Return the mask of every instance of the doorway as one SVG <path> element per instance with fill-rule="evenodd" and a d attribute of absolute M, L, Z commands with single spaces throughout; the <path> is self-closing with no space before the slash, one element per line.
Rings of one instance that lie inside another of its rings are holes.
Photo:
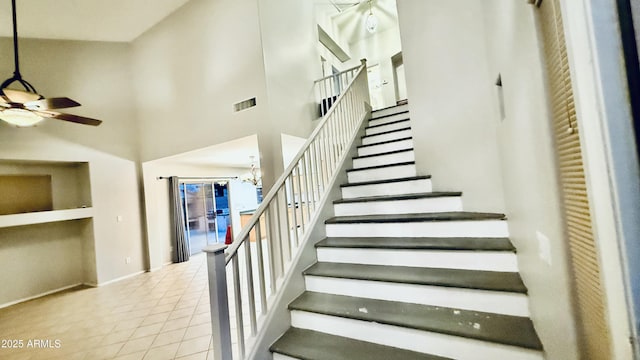
<path fill-rule="evenodd" d="M 185 221 L 185 237 L 188 243 L 190 256 L 199 253 L 208 245 L 225 241 L 226 233 L 228 228 L 231 224 L 229 205 L 229 194 L 227 182 L 186 181 L 180 183 L 179 188 L 181 197 L 182 209 Z"/>
<path fill-rule="evenodd" d="M 396 102 L 398 104 L 402 102 L 407 100 L 406 80 L 403 61 L 402 52 L 400 52 L 391 57 L 393 71 L 394 83 Z"/>

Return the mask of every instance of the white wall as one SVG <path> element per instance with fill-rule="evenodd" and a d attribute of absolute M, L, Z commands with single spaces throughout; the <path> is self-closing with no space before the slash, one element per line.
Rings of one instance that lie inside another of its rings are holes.
<path fill-rule="evenodd" d="M 367 58 L 367 66 L 379 65 L 382 83 L 381 84 L 382 102 L 380 108 L 390 107 L 396 105 L 396 98 L 394 84 L 394 71 L 391 57 L 402 51 L 399 27 L 396 26 L 389 29 L 366 37 L 355 43 L 349 44 L 354 58 L 358 59 Z"/>
<path fill-rule="evenodd" d="M 498 139 L 507 213 L 512 241 L 517 248 L 520 272 L 529 290 L 532 318 L 550 359 L 578 359 L 578 351 L 571 299 L 567 244 L 563 227 L 551 122 L 548 111 L 542 58 L 533 7 L 525 2 L 505 2 L 497 0 L 483 2 L 487 50 L 487 63 L 489 74 L 494 78 L 501 74 L 504 98 L 505 120 L 498 120 Z M 496 92 L 491 100 L 494 105 L 493 119 L 500 119 Z"/>
<path fill-rule="evenodd" d="M 257 3 L 256 0 L 235 1 L 231 0 L 192 0 L 137 39 L 132 44 L 133 77 L 141 139 L 141 161 L 148 161 L 205 147 L 256 133 L 256 127 L 265 122 L 267 99 Z M 256 96 L 257 106 L 241 112 L 233 113 L 233 104 Z"/>
<path fill-rule="evenodd" d="M 312 120 L 316 119 L 316 107 L 314 95 L 314 81 L 320 77 L 319 57 L 316 51 L 316 45 L 318 37 L 315 20 L 314 5 L 312 1 L 287 0 L 276 1 L 258 0 L 262 48 L 264 59 L 268 105 L 268 117 L 261 120 L 258 136 L 260 151 L 260 162 L 265 193 L 284 170 L 282 159 L 281 132 L 296 136 L 307 137 L 313 128 Z"/>
<path fill-rule="evenodd" d="M 146 266 L 141 228 L 138 180 L 136 164 L 137 150 L 137 129 L 135 125 L 135 115 L 129 67 L 129 48 L 128 44 L 64 41 L 49 41 L 21 39 L 21 74 L 45 96 L 68 96 L 82 103 L 82 107 L 70 109 L 69 112 L 105 120 L 100 127 L 92 127 L 51 120 L 47 120 L 38 127 L 19 129 L 0 122 L 0 159 L 72 162 L 88 162 L 92 203 L 94 210 L 93 224 L 62 230 L 57 234 L 73 233 L 69 241 L 76 237 L 93 239 L 81 251 L 83 274 L 81 281 L 94 284 L 101 283 L 144 270 Z M 40 282 L 40 277 L 24 272 L 14 278 L 17 283 L 25 282 L 23 288 L 30 291 L 15 296 L 35 296 L 42 292 L 77 283 L 77 267 L 72 271 L 64 271 L 56 261 L 46 262 L 48 271 L 75 274 L 62 280 Z M 68 260 L 65 266 L 75 263 L 68 258 L 79 254 L 67 252 L 68 246 L 41 246 L 34 249 L 21 245 L 9 250 L 16 259 L 28 259 L 53 257 Z M 11 39 L 0 39 L 0 73 L 9 76 L 13 70 Z M 15 244 L 28 234 L 35 243 L 46 242 L 47 231 L 7 231 L 2 240 L 8 244 Z M 115 222 L 118 215 L 124 217 L 122 222 Z M 125 257 L 131 257 L 131 263 L 125 264 Z M 8 301 L 18 299 L 2 299 Z"/>
<path fill-rule="evenodd" d="M 504 211 L 503 187 L 500 167 L 497 131 L 498 121 L 494 118 L 492 93 L 494 80 L 487 73 L 483 21 L 478 15 L 482 10 L 482 3 L 473 0 L 431 1 L 413 0 L 400 0 L 398 4 L 400 29 L 408 92 L 411 98 L 410 108 L 416 158 L 419 173 L 432 175 L 435 190 L 462 190 L 466 210 L 493 211 Z"/>

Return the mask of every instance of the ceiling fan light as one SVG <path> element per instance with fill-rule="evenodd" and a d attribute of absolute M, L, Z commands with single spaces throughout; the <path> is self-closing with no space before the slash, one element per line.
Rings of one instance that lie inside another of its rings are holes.
<path fill-rule="evenodd" d="M 44 120 L 44 118 L 30 111 L 22 109 L 10 109 L 12 108 L 0 111 L 0 119 L 10 124 L 20 127 L 27 127 L 34 126 Z"/>
<path fill-rule="evenodd" d="M 376 16 L 372 13 L 370 12 L 366 18 L 365 20 L 365 24 L 366 30 L 370 33 L 374 33 L 376 30 L 378 26 L 378 20 Z"/>

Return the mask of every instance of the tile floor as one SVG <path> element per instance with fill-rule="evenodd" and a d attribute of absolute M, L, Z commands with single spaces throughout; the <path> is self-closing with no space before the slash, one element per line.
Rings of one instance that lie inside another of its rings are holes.
<path fill-rule="evenodd" d="M 144 274 L 106 286 L 67 291 L 9 307 L 0 310 L 0 359 L 16 360 L 63 359 L 75 360 L 124 359 L 130 360 L 195 359 L 213 359 L 212 349 L 206 259 L 204 253 L 192 257 L 189 262 L 169 265 L 158 271 Z M 6 348 L 10 345 L 16 345 L 22 348 Z M 39 344 L 34 340 L 41 340 Z"/>

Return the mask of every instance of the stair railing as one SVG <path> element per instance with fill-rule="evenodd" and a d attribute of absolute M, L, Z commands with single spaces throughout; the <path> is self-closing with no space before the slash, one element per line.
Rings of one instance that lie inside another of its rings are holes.
<path fill-rule="evenodd" d="M 230 360 L 234 358 L 234 349 L 238 359 L 245 359 L 246 341 L 257 335 L 260 320 L 264 318 L 269 310 L 269 301 L 280 289 L 288 266 L 296 255 L 302 240 L 310 227 L 310 222 L 328 190 L 328 185 L 336 174 L 339 164 L 347 154 L 350 141 L 354 137 L 366 115 L 367 109 L 364 103 L 369 101 L 366 61 L 362 60 L 361 66 L 347 70 L 348 74 L 336 74 L 349 80 L 346 86 L 279 179 L 275 183 L 249 221 L 243 228 L 225 254 L 226 245 L 219 244 L 206 246 L 212 327 L 214 360 Z M 235 318 L 235 336 L 232 332 L 231 318 Z M 233 308 L 228 307 L 230 299 L 234 304 Z M 245 315 L 250 319 L 246 325 Z M 247 329 L 251 336 L 245 335 Z"/>
<path fill-rule="evenodd" d="M 320 116 L 324 116 L 332 106 L 336 103 L 337 99 L 357 74 L 361 67 L 360 65 L 341 72 L 324 77 L 315 81 L 315 91 L 317 100 L 319 104 L 319 112 Z"/>

